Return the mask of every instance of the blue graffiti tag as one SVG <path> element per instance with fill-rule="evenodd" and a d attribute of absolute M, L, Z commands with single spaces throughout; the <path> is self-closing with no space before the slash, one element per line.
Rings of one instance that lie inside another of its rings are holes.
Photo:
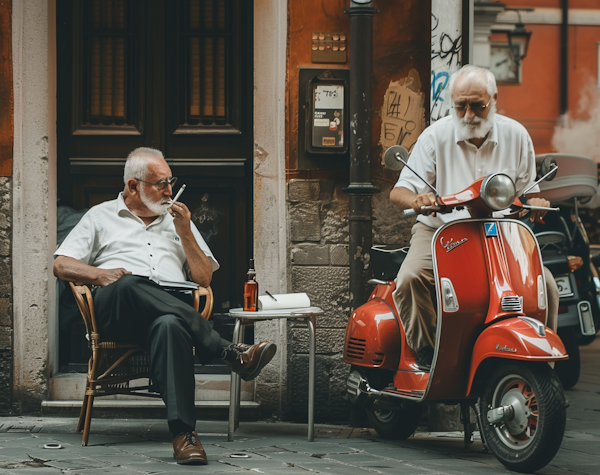
<path fill-rule="evenodd" d="M 448 72 L 443 71 L 436 74 L 432 69 L 432 79 L 431 83 L 433 98 L 433 104 L 437 103 L 438 100 L 443 102 L 444 100 L 441 94 L 448 84 L 449 78 Z"/>

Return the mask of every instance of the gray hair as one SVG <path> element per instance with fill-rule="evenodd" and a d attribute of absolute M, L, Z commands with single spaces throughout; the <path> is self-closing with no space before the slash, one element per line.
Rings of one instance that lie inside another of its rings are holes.
<path fill-rule="evenodd" d="M 164 156 L 162 152 L 156 149 L 147 147 L 139 147 L 132 151 L 127 158 L 124 170 L 124 177 L 123 177 L 125 185 L 126 185 L 129 179 L 136 178 L 145 180 L 148 172 L 147 163 L 149 158 L 159 158 L 164 160 Z"/>
<path fill-rule="evenodd" d="M 498 91 L 494 74 L 490 71 L 488 69 L 472 65 L 466 65 L 451 75 L 449 87 L 452 95 L 453 94 L 455 81 L 460 77 L 465 76 L 465 80 L 472 81 L 477 81 L 483 83 L 485 83 L 487 92 L 492 98 Z"/>

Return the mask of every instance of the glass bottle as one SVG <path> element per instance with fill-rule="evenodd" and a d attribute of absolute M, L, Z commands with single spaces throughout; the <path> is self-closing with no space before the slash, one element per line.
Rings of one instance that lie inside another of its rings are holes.
<path fill-rule="evenodd" d="M 244 286 L 244 311 L 257 311 L 258 285 L 256 278 L 256 272 L 254 268 L 254 259 L 250 259 L 250 267 L 248 271 L 248 279 Z"/>

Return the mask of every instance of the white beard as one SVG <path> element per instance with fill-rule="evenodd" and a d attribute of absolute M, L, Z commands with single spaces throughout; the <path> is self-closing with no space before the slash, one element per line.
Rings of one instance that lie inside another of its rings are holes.
<path fill-rule="evenodd" d="M 472 119 L 467 119 L 466 115 L 461 118 L 458 117 L 454 108 L 451 108 L 451 113 L 453 118 L 453 122 L 456 128 L 456 132 L 459 140 L 464 140 L 484 138 L 489 133 L 493 126 L 494 118 L 496 111 L 496 107 L 495 102 L 490 105 L 490 110 L 485 120 L 475 115 Z"/>
<path fill-rule="evenodd" d="M 157 215 L 163 215 L 167 213 L 170 202 L 166 199 L 162 199 L 159 201 L 153 201 L 143 192 L 141 186 L 139 190 L 140 194 L 140 198 L 143 204 L 153 213 Z"/>

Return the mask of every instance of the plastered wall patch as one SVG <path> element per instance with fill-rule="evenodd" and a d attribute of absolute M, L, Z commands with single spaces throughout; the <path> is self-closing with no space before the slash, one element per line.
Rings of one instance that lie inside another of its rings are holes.
<path fill-rule="evenodd" d="M 391 81 L 385 94 L 382 108 L 380 112 L 382 123 L 379 143 L 384 150 L 393 145 L 401 145 L 410 151 L 418 137 L 425 127 L 425 114 L 423 93 L 420 92 L 421 84 L 416 69 L 411 69 L 409 76 L 398 81 Z"/>

